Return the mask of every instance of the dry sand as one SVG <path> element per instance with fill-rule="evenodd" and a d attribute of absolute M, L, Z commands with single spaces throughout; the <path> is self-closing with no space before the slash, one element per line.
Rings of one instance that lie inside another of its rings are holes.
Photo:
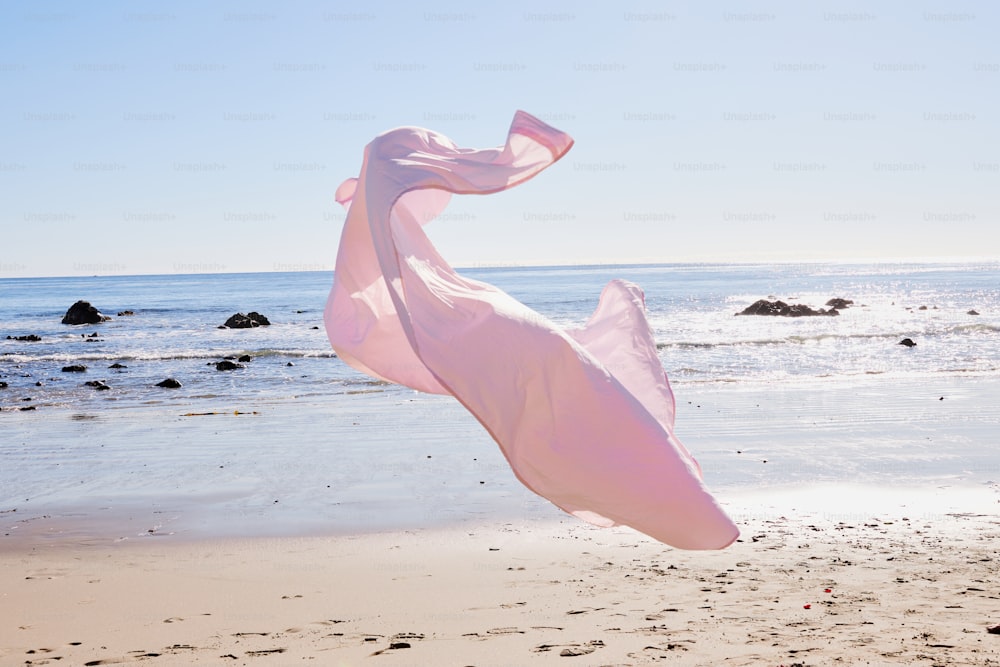
<path fill-rule="evenodd" d="M 196 664 L 229 665 L 648 665 L 1000 665 L 1000 636 L 987 630 L 1000 622 L 1000 519 L 993 505 L 986 514 L 907 515 L 906 511 L 843 514 L 762 512 L 740 518 L 742 540 L 721 553 L 674 551 L 628 529 L 600 530 L 574 520 L 399 532 L 356 536 L 193 541 L 163 535 L 120 542 L 34 535 L 0 543 L 0 665 Z"/>

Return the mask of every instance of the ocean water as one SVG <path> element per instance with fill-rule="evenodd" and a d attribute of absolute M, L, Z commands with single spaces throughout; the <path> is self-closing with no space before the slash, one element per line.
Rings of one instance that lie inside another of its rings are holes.
<path fill-rule="evenodd" d="M 899 377 L 1000 373 L 1000 266 L 994 264 L 807 265 L 688 265 L 465 269 L 466 275 L 495 284 L 560 325 L 577 326 L 584 323 L 596 305 L 601 289 L 611 278 L 629 279 L 645 289 L 648 314 L 664 365 L 673 383 L 747 383 L 878 374 Z M 330 349 L 322 324 L 322 311 L 333 276 L 320 272 L 226 274 L 0 279 L 0 379 L 9 385 L 0 395 L 2 408 L 129 407 L 169 402 L 210 403 L 317 396 L 363 390 L 373 381 L 340 363 Z M 820 308 L 834 296 L 855 301 L 837 317 L 786 317 L 733 316 L 758 299 L 770 297 Z M 113 319 L 97 325 L 66 326 L 59 323 L 67 308 L 79 298 L 89 301 Z M 230 314 L 254 310 L 267 316 L 273 325 L 245 330 L 218 329 Z M 217 372 L 213 362 L 244 354 L 254 358 L 241 369 Z M 184 385 L 173 391 L 154 386 L 170 376 Z M 60 369 L 75 363 L 88 367 L 85 373 L 63 373 Z M 101 379 L 112 389 L 98 392 L 84 383 Z M 14 340 L 29 333 L 41 337 L 37 343 Z M 897 344 L 907 336 L 918 343 L 913 349 Z M 117 316 L 128 309 L 135 315 Z"/>
<path fill-rule="evenodd" d="M 103 517 L 116 516 L 112 532 L 149 535 L 173 531 L 214 533 L 334 532 L 414 526 L 479 518 L 562 516 L 558 511 L 520 486 L 486 432 L 456 401 L 373 380 L 346 366 L 330 351 L 321 317 L 333 275 L 319 272 L 3 279 L 0 285 L 0 445 L 0 537 L 67 517 L 95 532 Z M 649 319 L 677 399 L 677 434 L 700 461 L 709 487 L 729 498 L 740 492 L 798 485 L 903 483 L 931 490 L 960 485 L 995 488 L 1000 475 L 996 436 L 1000 431 L 1000 264 L 893 264 L 577 266 L 459 269 L 468 276 L 496 285 L 559 324 L 576 327 L 588 319 L 606 282 L 616 277 L 631 280 L 644 288 Z M 819 308 L 834 297 L 855 301 L 838 316 L 790 318 L 734 315 L 761 297 Z M 60 325 L 67 308 L 82 298 L 113 318 L 99 325 Z M 218 329 L 231 314 L 253 310 L 268 316 L 272 326 L 241 330 Z M 214 362 L 246 354 L 253 358 L 234 371 L 217 371 Z M 179 390 L 154 386 L 169 376 L 181 382 Z M 88 367 L 84 374 L 60 371 L 72 363 Z M 85 383 L 101 379 L 111 388 L 100 392 Z M 15 340 L 30 333 L 42 338 L 36 342 Z"/>

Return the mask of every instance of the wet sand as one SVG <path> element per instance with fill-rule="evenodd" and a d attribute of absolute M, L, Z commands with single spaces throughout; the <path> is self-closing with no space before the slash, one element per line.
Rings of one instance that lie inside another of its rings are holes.
<path fill-rule="evenodd" d="M 5 437 L 0 449 L 0 546 L 26 531 L 131 538 L 153 532 L 184 537 L 232 537 L 351 534 L 512 520 L 559 519 L 562 513 L 523 487 L 515 478 L 499 450 L 482 427 L 451 398 L 378 388 L 353 395 L 138 408 L 3 414 Z M 939 378 L 908 383 L 865 377 L 851 382 L 820 381 L 742 386 L 677 384 L 677 434 L 700 461 L 708 488 L 725 498 L 748 489 L 765 491 L 851 482 L 878 487 L 899 486 L 932 489 L 942 486 L 977 488 L 1000 481 L 1000 451 L 995 447 L 1000 420 L 996 406 L 1000 377 Z"/>

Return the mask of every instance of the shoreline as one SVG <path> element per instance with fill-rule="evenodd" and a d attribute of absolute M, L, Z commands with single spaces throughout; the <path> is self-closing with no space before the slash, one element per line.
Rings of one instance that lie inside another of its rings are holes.
<path fill-rule="evenodd" d="M 524 488 L 514 477 L 494 441 L 458 403 L 446 397 L 377 390 L 338 396 L 198 407 L 215 415 L 187 417 L 188 406 L 164 405 L 133 409 L 21 416 L 5 421 L 13 429 L 0 457 L 8 493 L 0 501 L 0 550 L 20 538 L 11 533 L 45 535 L 73 534 L 94 539 L 262 537 L 305 535 L 342 535 L 510 520 L 559 520 L 563 512 Z M 919 497 L 964 498 L 965 511 L 992 504 L 1000 474 L 1000 453 L 991 445 L 1000 417 L 992 408 L 1000 378 L 965 378 L 928 385 L 903 385 L 866 377 L 864 384 L 820 382 L 748 387 L 702 387 L 677 385 L 677 435 L 695 454 L 704 469 L 706 485 L 731 513 L 796 495 L 813 506 L 826 502 L 841 513 L 844 501 L 871 491 L 896 492 L 876 502 L 915 502 Z"/>
<path fill-rule="evenodd" d="M 589 525 L 532 494 L 533 507 L 531 512 L 483 512 L 479 514 L 431 519 L 418 513 L 402 519 L 398 513 L 387 521 L 334 525 L 321 521 L 297 523 L 282 529 L 259 517 L 248 517 L 224 527 L 223 519 L 198 517 L 197 512 L 151 508 L 137 504 L 130 507 L 103 507 L 95 510 L 33 515 L 15 510 L 0 510 L 0 554 L 25 553 L 40 548 L 130 545 L 153 543 L 189 545 L 235 542 L 246 540 L 355 539 L 373 536 L 428 531 L 464 531 L 504 523 L 515 523 L 547 530 L 556 525 Z M 737 524 L 806 518 L 833 523 L 858 523 L 878 514 L 899 514 L 915 521 L 934 522 L 949 521 L 955 517 L 1000 514 L 1000 484 L 910 485 L 877 485 L 842 482 L 724 491 L 715 494 L 723 508 Z M 632 532 L 639 540 L 653 539 L 624 526 L 611 529 Z"/>

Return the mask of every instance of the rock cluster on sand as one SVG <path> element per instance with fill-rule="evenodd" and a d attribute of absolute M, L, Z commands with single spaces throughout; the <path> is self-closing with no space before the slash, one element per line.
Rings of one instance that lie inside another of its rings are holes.
<path fill-rule="evenodd" d="M 112 318 L 102 314 L 98 309 L 86 301 L 80 300 L 75 303 L 68 309 L 61 322 L 68 325 L 93 324 L 106 321 Z"/>
<path fill-rule="evenodd" d="M 771 301 L 764 299 L 760 299 L 736 315 L 752 315 L 798 317 L 805 316 L 835 316 L 839 315 L 838 308 L 847 308 L 853 301 L 841 299 L 831 299 L 827 304 L 831 308 L 815 310 L 805 304 L 789 304 L 779 300 Z"/>
<path fill-rule="evenodd" d="M 218 328 L 252 328 L 260 326 L 268 326 L 270 323 L 267 317 L 252 310 L 249 314 L 237 313 L 233 315 L 222 325 Z"/>

